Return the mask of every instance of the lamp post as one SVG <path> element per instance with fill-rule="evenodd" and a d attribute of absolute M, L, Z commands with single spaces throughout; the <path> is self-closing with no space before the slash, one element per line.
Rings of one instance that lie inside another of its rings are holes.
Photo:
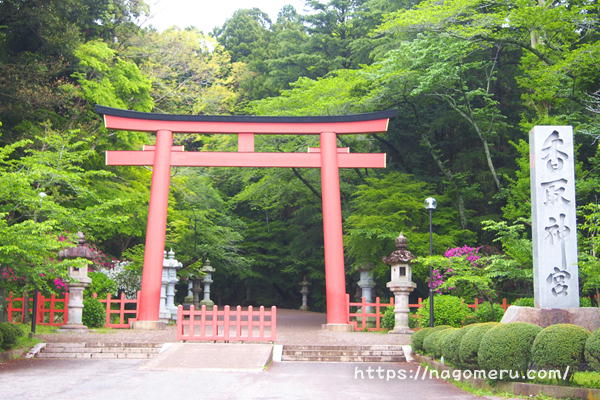
<path fill-rule="evenodd" d="M 32 314 L 31 329 L 29 337 L 34 337 L 32 336 L 36 333 L 37 319 L 38 293 L 37 286 L 34 286 L 32 306 Z M 41 212 L 43 199 L 48 195 L 44 192 L 40 192 L 38 195 L 39 197 L 39 210 Z M 36 213 L 34 218 L 35 222 L 39 222 L 38 219 L 38 214 Z"/>
<path fill-rule="evenodd" d="M 432 197 L 425 198 L 424 204 L 429 213 L 429 255 L 432 256 L 433 254 L 433 247 L 432 224 L 432 212 L 436 209 L 437 205 L 436 199 Z M 429 270 L 429 326 L 432 327 L 434 326 L 434 296 L 432 284 L 433 280 L 433 269 L 430 263 Z"/>

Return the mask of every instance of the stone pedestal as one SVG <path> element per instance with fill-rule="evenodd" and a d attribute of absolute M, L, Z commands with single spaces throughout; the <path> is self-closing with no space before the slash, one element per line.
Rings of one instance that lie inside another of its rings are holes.
<path fill-rule="evenodd" d="M 555 324 L 564 323 L 578 325 L 590 330 L 594 330 L 600 328 L 600 308 L 594 307 L 571 308 L 559 309 L 543 309 L 532 307 L 510 306 L 506 311 L 501 321 L 502 323 L 517 322 L 529 322 L 544 327 Z"/>
<path fill-rule="evenodd" d="M 309 282 L 308 282 L 305 277 L 301 283 L 301 288 L 300 292 L 302 296 L 302 303 L 299 309 L 302 311 L 308 311 L 307 296 L 309 292 L 308 285 L 309 287 Z"/>
<path fill-rule="evenodd" d="M 163 321 L 134 321 L 132 324 L 132 329 L 143 330 L 162 330 L 166 329 L 166 325 L 168 325 Z"/>
<path fill-rule="evenodd" d="M 409 327 L 409 315 L 410 311 L 409 306 L 409 294 L 416 288 L 416 284 L 412 282 L 395 282 L 388 282 L 386 286 L 394 293 L 394 298 L 395 306 L 394 304 L 395 322 L 394 329 L 388 332 L 391 334 L 412 334 L 413 332 Z"/>
<path fill-rule="evenodd" d="M 353 326 L 349 324 L 322 324 L 321 327 L 325 330 L 341 332 L 352 332 L 353 330 Z"/>
<path fill-rule="evenodd" d="M 85 332 L 89 329 L 82 322 L 83 300 L 83 292 L 88 283 L 86 282 L 69 283 L 68 321 L 68 323 L 62 326 L 58 331 L 69 332 Z"/>

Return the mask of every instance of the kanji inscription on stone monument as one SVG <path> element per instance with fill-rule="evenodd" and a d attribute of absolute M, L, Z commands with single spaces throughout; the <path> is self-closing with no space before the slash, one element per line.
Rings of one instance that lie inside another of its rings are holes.
<path fill-rule="evenodd" d="M 533 256 L 534 270 L 534 294 L 536 307 L 545 308 L 570 308 L 579 307 L 575 194 L 573 137 L 572 126 L 536 126 L 530 132 L 531 191 Z"/>

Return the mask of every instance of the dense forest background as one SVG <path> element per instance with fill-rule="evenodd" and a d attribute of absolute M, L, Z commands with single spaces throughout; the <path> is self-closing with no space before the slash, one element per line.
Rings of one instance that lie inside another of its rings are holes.
<path fill-rule="evenodd" d="M 32 285 L 52 291 L 52 277 L 65 276 L 65 262 L 56 261 L 56 253 L 80 230 L 105 257 L 99 264 L 109 265 L 113 259 L 134 261 L 129 268 L 139 271 L 144 239 L 151 170 L 137 167 L 105 167 L 104 150 L 138 149 L 155 141 L 151 134 L 105 130 L 94 104 L 148 112 L 187 114 L 332 115 L 399 109 L 387 133 L 339 137 L 339 146 L 349 146 L 353 152 L 387 152 L 389 166 L 384 170 L 347 170 L 341 171 L 348 292 L 354 296 L 359 269 L 373 269 L 377 282 L 376 295 L 390 296 L 385 287 L 389 272 L 380 259 L 393 249 L 394 239 L 401 231 L 408 237 L 410 249 L 421 258 L 416 263 L 417 295 L 423 295 L 428 251 L 428 215 L 421 202 L 429 195 L 439 199 L 433 222 L 435 254 L 442 255 L 449 247 L 473 246 L 484 258 L 474 270 L 465 271 L 461 278 L 477 286 L 484 277 L 497 297 L 531 296 L 531 273 L 528 132 L 534 125 L 572 125 L 575 130 L 580 261 L 582 294 L 595 293 L 600 286 L 599 244 L 600 132 L 599 5 L 593 0 L 555 1 L 515 0 L 500 2 L 485 0 L 307 0 L 303 12 L 286 5 L 273 22 L 261 9 L 240 9 L 211 33 L 191 28 L 160 31 L 139 26 L 149 10 L 142 0 L 0 0 L 0 262 L 3 288 Z M 319 170 L 279 169 L 173 168 L 167 243 L 189 272 L 209 258 L 217 271 L 212 292 L 217 303 L 299 306 L 299 282 L 305 277 L 311 282 L 310 304 L 319 309 L 324 307 L 324 278 Z M 189 150 L 235 150 L 235 135 L 177 135 L 175 141 Z M 303 151 L 318 144 L 313 137 L 260 136 L 256 151 Z"/>

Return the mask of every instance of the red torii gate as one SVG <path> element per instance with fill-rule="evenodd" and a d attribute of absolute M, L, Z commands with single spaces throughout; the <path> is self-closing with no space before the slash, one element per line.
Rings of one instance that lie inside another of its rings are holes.
<path fill-rule="evenodd" d="M 171 167 L 276 167 L 321 168 L 322 205 L 323 217 L 327 315 L 327 327 L 345 329 L 348 325 L 348 313 L 345 296 L 345 277 L 339 175 L 339 168 L 386 168 L 385 153 L 350 154 L 348 148 L 337 148 L 337 134 L 377 133 L 387 131 L 389 120 L 397 112 L 389 111 L 342 116 L 291 117 L 179 115 L 148 113 L 97 106 L 95 111 L 104 116 L 105 127 L 113 129 L 156 132 L 156 145 L 144 147 L 142 151 L 106 151 L 106 164 L 117 166 L 153 166 L 141 290 L 136 328 L 150 328 L 158 326 L 163 253 L 165 242 L 170 174 Z M 281 134 L 320 135 L 320 148 L 309 148 L 307 153 L 268 153 L 254 152 L 254 134 Z M 182 146 L 173 146 L 173 132 L 178 133 L 229 133 L 238 135 L 238 152 L 185 152 Z"/>

